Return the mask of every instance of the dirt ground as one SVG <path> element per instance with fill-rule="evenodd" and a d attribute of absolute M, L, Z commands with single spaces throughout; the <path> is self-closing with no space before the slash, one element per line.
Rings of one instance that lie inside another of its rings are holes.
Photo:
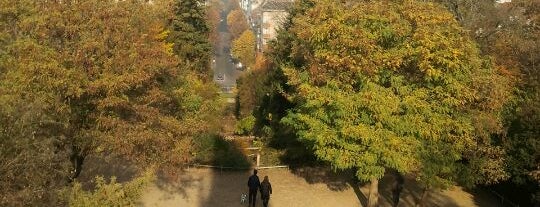
<path fill-rule="evenodd" d="M 259 177 L 269 176 L 273 189 L 269 206 L 276 207 L 350 207 L 365 206 L 369 187 L 365 184 L 358 184 L 351 180 L 348 173 L 336 173 L 320 168 L 303 168 L 301 169 L 264 169 L 259 171 Z M 145 191 L 140 203 L 141 206 L 170 206 L 193 207 L 234 207 L 247 206 L 247 204 L 240 204 L 241 193 L 247 193 L 247 180 L 251 171 L 224 171 L 202 168 L 192 168 L 184 171 L 178 182 L 170 182 L 159 179 Z M 458 206 L 470 207 L 479 206 L 493 207 L 500 206 L 489 194 L 476 192 L 471 194 L 458 187 L 440 192 L 431 192 L 427 198 L 427 206 L 453 207 Z M 412 179 L 406 179 L 399 206 L 414 206 L 414 200 L 420 196 L 420 190 Z M 381 194 L 379 201 L 381 206 L 391 206 L 391 187 L 392 179 L 390 175 L 380 181 L 379 190 Z M 256 206 L 263 206 L 259 198 Z"/>

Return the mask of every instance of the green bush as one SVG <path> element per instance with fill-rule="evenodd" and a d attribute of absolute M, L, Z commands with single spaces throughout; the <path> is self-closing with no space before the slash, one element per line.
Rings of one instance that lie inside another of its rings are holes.
<path fill-rule="evenodd" d="M 117 183 L 115 177 L 111 177 L 110 182 L 106 182 L 105 178 L 100 176 L 96 177 L 96 188 L 92 191 L 87 191 L 82 189 L 82 185 L 76 181 L 72 187 L 65 192 L 65 198 L 69 201 L 69 206 L 78 207 L 108 206 L 135 206 L 135 204 L 139 199 L 143 191 L 149 183 L 153 181 L 154 177 L 154 173 L 151 171 L 147 171 L 144 175 L 126 183 Z"/>
<path fill-rule="evenodd" d="M 235 133 L 239 135 L 247 135 L 251 133 L 255 125 L 256 119 L 253 115 L 252 115 L 249 116 L 244 118 L 237 122 L 236 126 Z"/>

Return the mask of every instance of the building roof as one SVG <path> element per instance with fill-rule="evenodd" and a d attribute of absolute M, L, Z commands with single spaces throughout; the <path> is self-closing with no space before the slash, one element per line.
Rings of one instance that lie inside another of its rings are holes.
<path fill-rule="evenodd" d="M 267 0 L 261 6 L 263 11 L 285 11 L 292 7 L 294 3 L 293 1 L 281 0 Z"/>

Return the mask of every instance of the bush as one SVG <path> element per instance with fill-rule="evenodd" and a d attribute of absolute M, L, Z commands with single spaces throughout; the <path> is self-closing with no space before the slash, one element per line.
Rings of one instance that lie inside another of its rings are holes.
<path fill-rule="evenodd" d="M 239 135 L 247 135 L 251 133 L 252 132 L 255 125 L 256 119 L 253 115 L 251 115 L 249 116 L 244 118 L 237 122 L 236 126 L 235 133 Z"/>
<path fill-rule="evenodd" d="M 82 185 L 77 182 L 65 193 L 65 197 L 68 201 L 70 206 L 78 207 L 97 206 L 135 206 L 135 204 L 139 199 L 143 191 L 149 183 L 153 181 L 154 177 L 153 171 L 147 171 L 144 175 L 124 184 L 116 182 L 116 178 L 112 176 L 109 183 L 101 176 L 96 177 L 96 188 L 92 191 L 86 191 L 82 189 Z"/>

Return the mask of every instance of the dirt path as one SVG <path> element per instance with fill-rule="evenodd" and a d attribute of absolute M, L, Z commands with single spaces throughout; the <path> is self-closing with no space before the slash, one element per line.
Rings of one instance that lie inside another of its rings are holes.
<path fill-rule="evenodd" d="M 296 170 L 281 169 L 259 170 L 259 177 L 269 176 L 274 192 L 271 197 L 270 207 L 302 207 L 306 206 L 313 207 L 358 207 L 365 203 L 365 196 L 368 192 L 366 184 L 359 188 L 352 188 L 355 184 L 352 180 L 346 179 L 351 176 L 342 174 L 338 175 L 324 170 L 312 168 L 305 168 Z M 250 171 L 223 171 L 207 169 L 192 169 L 185 170 L 178 182 L 172 183 L 158 181 L 146 190 L 141 200 L 142 206 L 171 206 L 194 207 L 224 207 L 247 206 L 240 204 L 240 195 L 247 192 L 246 184 Z M 494 207 L 499 205 L 488 202 L 494 200 L 490 197 L 485 195 L 472 195 L 457 187 L 450 190 L 439 192 L 434 192 L 429 195 L 427 206 L 442 206 L 446 207 L 459 206 L 469 207 L 478 206 Z M 415 198 L 419 196 L 420 192 L 418 187 L 414 185 L 414 181 L 407 180 L 405 186 L 399 206 L 413 206 Z M 380 183 L 380 206 L 391 206 L 390 189 L 391 178 L 385 177 Z M 262 206 L 262 203 L 258 200 L 257 206 Z"/>

